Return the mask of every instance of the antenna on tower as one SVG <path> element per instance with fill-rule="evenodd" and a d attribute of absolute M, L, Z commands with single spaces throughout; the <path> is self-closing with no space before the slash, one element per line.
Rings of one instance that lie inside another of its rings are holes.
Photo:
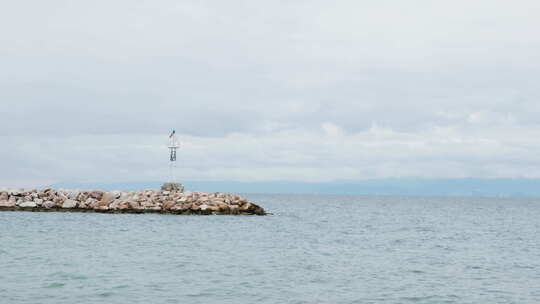
<path fill-rule="evenodd" d="M 169 140 L 168 147 L 170 154 L 169 160 L 169 164 L 170 182 L 172 183 L 176 183 L 175 173 L 177 156 L 176 158 L 177 150 L 179 148 L 179 144 L 177 139 L 175 130 L 172 130 L 171 134 L 169 136 Z"/>

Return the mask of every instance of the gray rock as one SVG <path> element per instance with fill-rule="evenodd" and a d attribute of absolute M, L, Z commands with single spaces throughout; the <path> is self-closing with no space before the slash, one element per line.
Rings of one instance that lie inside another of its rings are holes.
<path fill-rule="evenodd" d="M 42 205 L 43 207 L 48 208 L 52 208 L 56 206 L 56 204 L 54 202 L 50 201 L 45 201 Z"/>

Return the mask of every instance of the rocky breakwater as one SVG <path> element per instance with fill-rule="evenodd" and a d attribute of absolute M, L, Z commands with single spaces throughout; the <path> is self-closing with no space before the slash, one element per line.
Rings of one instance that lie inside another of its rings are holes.
<path fill-rule="evenodd" d="M 60 190 L 50 189 L 40 190 L 8 190 L 0 190 L 0 211 L 68 211 L 114 213 L 157 213 L 210 215 L 215 214 L 256 215 L 266 215 L 265 210 L 256 204 L 234 194 L 191 192 L 161 190 L 145 190 L 128 192 L 120 191 L 109 191 Z"/>

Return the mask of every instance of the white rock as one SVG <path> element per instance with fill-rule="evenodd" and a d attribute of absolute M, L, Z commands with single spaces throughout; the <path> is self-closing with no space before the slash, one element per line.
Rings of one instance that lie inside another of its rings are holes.
<path fill-rule="evenodd" d="M 34 202 L 30 201 L 24 201 L 26 202 L 22 202 L 17 205 L 20 207 L 35 207 L 38 205 Z"/>
<path fill-rule="evenodd" d="M 200 210 L 204 210 L 203 211 L 209 208 L 209 206 L 205 204 L 203 204 L 200 206 Z"/>
<path fill-rule="evenodd" d="M 77 203 L 77 202 L 71 199 L 68 199 L 64 201 L 62 205 L 62 208 L 75 208 Z"/>
<path fill-rule="evenodd" d="M 114 197 L 116 199 L 120 198 L 122 194 L 122 192 L 120 191 L 111 191 L 111 193 Z"/>

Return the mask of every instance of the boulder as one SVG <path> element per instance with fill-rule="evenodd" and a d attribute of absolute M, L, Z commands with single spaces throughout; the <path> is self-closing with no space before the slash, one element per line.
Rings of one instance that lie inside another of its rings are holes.
<path fill-rule="evenodd" d="M 80 191 L 76 190 L 72 190 L 67 193 L 67 197 L 72 200 L 77 200 L 78 197 L 80 193 Z"/>
<path fill-rule="evenodd" d="M 48 208 L 52 208 L 56 206 L 56 204 L 52 201 L 45 201 L 42 205 L 43 207 Z"/>
<path fill-rule="evenodd" d="M 108 204 L 114 201 L 117 197 L 117 193 L 113 192 L 107 192 L 102 195 L 101 202 L 104 202 Z"/>
<path fill-rule="evenodd" d="M 141 204 L 139 202 L 135 201 L 130 201 L 129 200 L 128 205 L 131 209 L 141 209 Z"/>
<path fill-rule="evenodd" d="M 89 196 L 97 200 L 101 200 L 103 196 L 104 192 L 102 191 L 93 191 L 89 193 Z"/>
<path fill-rule="evenodd" d="M 77 201 L 70 199 L 68 199 L 64 201 L 62 205 L 62 208 L 66 209 L 69 208 L 75 208 L 77 205 Z"/>
<path fill-rule="evenodd" d="M 107 202 L 106 202 L 98 201 L 100 202 L 94 202 L 89 206 L 95 210 L 109 210 L 109 206 Z"/>
<path fill-rule="evenodd" d="M 58 196 L 54 196 L 54 198 L 52 200 L 54 203 L 60 206 L 63 204 L 64 200 L 63 198 L 62 200 L 62 198 Z"/>
<path fill-rule="evenodd" d="M 236 205 L 231 205 L 230 208 L 230 213 L 233 214 L 239 214 L 239 207 Z"/>
<path fill-rule="evenodd" d="M 5 200 L 6 201 L 0 201 L 0 207 L 13 207 L 17 204 L 13 201 L 9 201 Z"/>
<path fill-rule="evenodd" d="M 218 203 L 217 205 L 220 212 L 229 212 L 230 208 L 230 206 L 228 204 L 224 203 Z"/>
<path fill-rule="evenodd" d="M 26 201 L 19 203 L 18 206 L 21 207 L 26 208 L 31 207 L 35 207 L 38 205 L 35 202 L 31 201 Z"/>
<path fill-rule="evenodd" d="M 130 207 L 128 203 L 124 201 L 123 202 L 119 204 L 118 208 L 119 210 L 123 210 L 130 209 Z"/>
<path fill-rule="evenodd" d="M 167 210 L 171 210 L 171 209 L 175 204 L 175 202 L 169 201 L 168 201 L 164 203 L 162 209 Z"/>
<path fill-rule="evenodd" d="M 79 204 L 81 208 L 87 208 L 91 209 L 93 208 L 93 204 L 97 204 L 99 202 L 95 199 L 90 197 L 84 203 L 80 204 Z"/>

